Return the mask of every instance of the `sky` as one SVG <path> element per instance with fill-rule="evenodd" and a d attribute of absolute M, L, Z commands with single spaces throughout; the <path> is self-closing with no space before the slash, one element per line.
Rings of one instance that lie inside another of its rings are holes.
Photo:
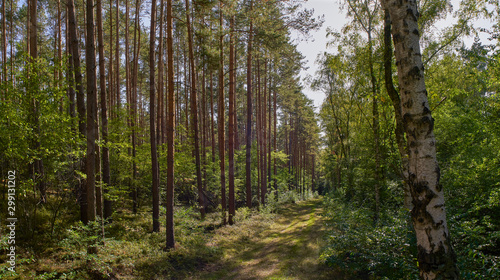
<path fill-rule="evenodd" d="M 302 70 L 301 75 L 302 79 L 306 78 L 308 75 L 313 76 L 318 68 L 315 62 L 318 55 L 326 51 L 333 52 L 332 48 L 329 51 L 326 47 L 328 40 L 326 37 L 326 29 L 329 27 L 339 31 L 346 22 L 345 16 L 341 12 L 339 6 L 338 1 L 334 0 L 308 0 L 303 6 L 308 9 L 314 9 L 315 18 L 324 14 L 324 25 L 317 31 L 312 31 L 310 40 L 304 41 L 299 41 L 297 48 L 305 57 L 307 70 Z M 325 96 L 323 92 L 318 91 L 314 91 L 304 82 L 304 93 L 313 101 L 317 111 L 323 101 Z"/>
<path fill-rule="evenodd" d="M 344 14 L 340 9 L 338 0 L 308 0 L 302 7 L 309 9 L 314 9 L 315 18 L 324 14 L 324 23 L 320 30 L 311 32 L 311 39 L 304 41 L 298 41 L 297 49 L 305 56 L 307 70 L 301 70 L 301 76 L 303 80 L 308 76 L 313 76 L 318 68 L 315 62 L 318 55 L 326 51 L 331 52 L 335 51 L 326 47 L 328 40 L 326 37 L 326 30 L 329 28 L 339 31 L 347 21 Z M 312 99 L 316 108 L 316 112 L 319 112 L 319 108 L 325 97 L 325 93 L 318 91 L 313 91 L 306 82 L 303 82 L 304 88 L 303 90 L 307 97 Z M 437 28 L 442 28 L 454 22 L 453 18 L 450 14 L 447 18 L 435 24 Z M 475 27 L 491 27 L 492 23 L 487 20 L 480 20 L 475 23 Z M 459 6 L 459 0 L 452 0 L 453 11 L 457 10 Z M 464 40 L 466 45 L 469 46 L 472 44 L 474 38 L 465 38 Z M 486 35 L 482 34 L 480 37 L 482 41 L 486 41 Z M 292 39 L 295 39 L 299 36 L 292 34 Z"/>

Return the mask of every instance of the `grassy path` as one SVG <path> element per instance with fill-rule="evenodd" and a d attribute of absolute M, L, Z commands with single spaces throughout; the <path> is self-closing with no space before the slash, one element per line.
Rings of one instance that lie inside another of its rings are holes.
<path fill-rule="evenodd" d="M 320 214 L 322 210 L 321 199 L 316 199 L 285 206 L 273 219 L 258 216 L 241 222 L 235 225 L 222 228 L 217 232 L 211 245 L 219 247 L 223 252 L 224 256 L 220 262 L 208 266 L 188 279 L 240 279 L 244 280 L 259 279 L 333 279 L 337 278 L 328 268 L 318 262 L 319 252 L 323 238 L 323 222 Z"/>

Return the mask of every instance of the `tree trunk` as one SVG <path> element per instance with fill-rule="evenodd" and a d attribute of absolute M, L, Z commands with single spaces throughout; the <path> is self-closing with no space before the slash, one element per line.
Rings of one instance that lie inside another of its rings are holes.
<path fill-rule="evenodd" d="M 235 63 L 235 51 L 234 44 L 235 46 L 234 31 L 235 19 L 233 15 L 230 20 L 230 39 L 229 48 L 230 46 L 229 55 L 229 123 L 228 132 L 229 152 L 228 156 L 229 168 L 228 173 L 229 177 L 228 192 L 229 211 L 228 222 L 230 225 L 234 224 L 235 206 L 234 179 L 235 179 L 234 168 L 234 139 L 235 127 L 234 123 L 235 117 L 235 78 L 236 74 Z"/>
<path fill-rule="evenodd" d="M 194 147 L 196 170 L 197 185 L 198 191 L 199 208 L 201 216 L 201 220 L 205 218 L 204 198 L 202 180 L 201 169 L 200 152 L 199 139 L 198 116 L 197 96 L 196 71 L 194 57 L 193 36 L 192 32 L 192 28 L 190 20 L 190 13 L 189 0 L 186 0 L 186 20 L 188 36 L 189 56 L 191 75 L 190 74 L 191 82 L 191 123 L 194 134 Z"/>
<path fill-rule="evenodd" d="M 61 9 L 60 0 L 58 0 L 57 3 L 57 42 L 57 67 L 58 65 L 57 72 L 58 74 L 56 78 L 58 87 L 62 86 L 62 72 L 61 74 L 63 64 L 62 63 L 62 36 Z M 4 61 L 4 67 L 6 73 L 6 65 Z M 63 100 L 61 98 L 61 111 L 62 109 L 62 102 Z"/>
<path fill-rule="evenodd" d="M 167 58 L 168 104 L 168 115 L 167 138 L 167 180 L 166 203 L 166 248 L 169 249 L 174 248 L 175 244 L 174 233 L 173 213 L 174 199 L 174 158 L 175 148 L 174 144 L 175 136 L 175 104 L 174 91 L 173 52 L 173 37 L 172 33 L 173 29 L 172 14 L 172 0 L 167 0 Z"/>
<path fill-rule="evenodd" d="M 268 182 L 271 182 L 272 178 L 271 176 L 272 166 L 272 135 L 271 137 L 272 129 L 272 110 L 271 85 L 271 78 L 269 78 L 270 82 L 269 81 L 268 98 L 268 139 L 267 146 L 268 144 L 268 149 L 267 154 L 268 152 L 268 162 L 267 167 L 268 169 L 267 174 Z"/>
<path fill-rule="evenodd" d="M 105 197 L 104 198 L 104 209 L 103 214 L 104 218 L 109 218 L 112 212 L 110 200 L 106 199 L 106 195 L 108 192 L 108 187 L 110 184 L 110 173 L 109 150 L 107 146 L 108 140 L 108 123 L 107 100 L 105 69 L 104 46 L 102 16 L 102 0 L 97 0 L 97 25 L 98 31 L 99 69 L 100 79 L 101 101 L 101 108 L 102 136 L 104 144 L 101 154 L 102 154 L 102 179 Z"/>
<path fill-rule="evenodd" d="M 225 110 L 224 85 L 224 63 L 223 42 L 224 38 L 223 29 L 223 23 L 222 0 L 219 3 L 219 9 L 220 23 L 219 30 L 220 34 L 219 43 L 220 53 L 219 78 L 218 85 L 219 89 L 218 108 L 218 130 L 219 150 L 220 166 L 221 188 L 221 195 L 222 221 L 225 226 L 226 222 L 226 198 L 225 165 L 225 127 L 224 123 L 225 117 L 224 118 Z"/>
<path fill-rule="evenodd" d="M 246 203 L 247 207 L 252 208 L 252 197 L 251 174 L 251 158 L 252 136 L 252 117 L 253 113 L 252 102 L 252 54 L 253 32 L 253 22 L 250 17 L 249 33 L 248 37 L 247 52 L 247 113 L 246 136 Z M 250 14 L 252 11 L 253 5 L 253 1 L 250 0 Z"/>
<path fill-rule="evenodd" d="M 119 29 L 119 0 L 116 0 L 116 42 L 115 61 L 116 65 L 115 69 L 116 75 L 116 83 L 115 81 L 116 89 L 116 112 L 115 116 L 118 116 L 121 106 L 121 96 L 120 69 L 120 58 Z"/>
<path fill-rule="evenodd" d="M 410 210 L 413 208 L 408 182 L 408 149 L 404 133 L 404 128 L 401 107 L 401 102 L 400 97 L 394 85 L 392 75 L 392 56 L 393 54 L 391 38 L 391 24 L 389 12 L 385 8 L 384 13 L 384 68 L 385 86 L 394 108 L 396 124 L 395 135 L 398 148 L 402 163 L 401 174 L 404 190 L 404 207 Z"/>
<path fill-rule="evenodd" d="M 86 63 L 87 85 L 87 145 L 86 168 L 86 188 L 88 221 L 94 221 L 96 217 L 96 187 L 95 183 L 96 155 L 96 147 L 97 115 L 97 96 L 95 51 L 94 32 L 94 4 L 93 0 L 87 0 L 86 5 L 87 22 L 86 25 L 87 32 L 86 43 Z"/>
<path fill-rule="evenodd" d="M 214 164 L 215 160 L 215 155 L 216 151 L 215 144 L 215 138 L 214 111 L 214 107 L 213 94 L 214 96 L 213 87 L 213 73 L 211 70 L 210 75 L 210 99 L 211 113 L 210 120 L 211 118 L 210 124 L 211 122 L 211 137 L 212 157 L 212 161 Z"/>
<path fill-rule="evenodd" d="M 413 225 L 416 233 L 418 253 L 417 258 L 419 265 L 421 279 L 459 279 L 459 273 L 456 264 L 456 256 L 452 247 L 446 220 L 444 194 L 439 181 L 440 171 L 436 157 L 436 140 L 433 132 L 434 122 L 429 107 L 424 77 L 424 72 L 419 43 L 418 18 L 417 5 L 416 1 L 402 0 L 404 1 L 387 0 L 383 1 L 391 16 L 393 29 L 392 33 L 394 42 L 400 88 L 403 120 L 409 147 L 409 184 L 414 206 L 411 212 Z"/>
<path fill-rule="evenodd" d="M 277 153 L 277 93 L 278 92 L 274 91 L 273 96 L 273 107 L 274 119 L 273 117 L 274 123 L 274 152 Z M 274 186 L 276 198 L 277 201 L 278 199 L 278 195 L 279 195 L 278 191 L 277 182 L 277 175 L 276 162 L 276 158 L 275 156 L 273 164 L 274 172 Z"/>
<path fill-rule="evenodd" d="M 109 20 L 109 30 L 110 34 L 109 39 L 109 53 L 108 76 L 108 80 L 109 86 L 107 92 L 107 96 L 108 108 L 109 112 L 108 114 L 108 118 L 112 118 L 112 111 L 114 104 L 114 83 L 113 58 L 114 60 L 113 51 L 113 37 L 114 39 L 113 30 L 113 2 L 109 0 L 109 14 L 108 12 Z M 104 216 L 106 219 L 106 200 L 104 203 Z"/>
<path fill-rule="evenodd" d="M 262 198 L 261 202 L 264 206 L 266 202 L 267 190 L 267 115 L 266 111 L 267 95 L 267 59 L 264 62 L 264 72 L 263 89 L 263 93 L 261 107 L 261 111 L 262 117 L 261 121 L 262 137 L 261 141 L 262 143 L 262 172 L 261 170 L 262 178 L 261 176 L 262 184 Z"/>
<path fill-rule="evenodd" d="M 78 120 L 78 128 L 81 137 L 86 137 L 87 132 L 86 127 L 85 116 L 86 115 L 83 86 L 83 79 L 81 71 L 79 42 L 77 32 L 77 25 L 75 15 L 75 11 L 74 0 L 68 0 L 68 9 L 69 31 L 71 46 L 71 55 L 74 68 L 75 81 L 76 97 Z M 87 211 L 86 192 L 85 179 L 80 184 L 80 195 L 79 199 L 80 203 L 80 207 L 81 221 L 85 223 L 88 222 Z M 85 172 L 84 162 L 82 160 L 80 169 Z"/>
<path fill-rule="evenodd" d="M 150 117 L 150 134 L 152 174 L 153 218 L 153 232 L 160 232 L 159 209 L 160 204 L 159 179 L 159 175 L 157 154 L 155 120 L 155 115 L 156 111 L 155 106 L 155 47 L 156 31 L 155 33 L 156 25 L 156 0 L 152 0 L 151 9 L 150 37 L 149 56 L 150 78 Z M 161 104 L 157 105 L 161 107 Z"/>
<path fill-rule="evenodd" d="M 136 158 L 137 134 L 137 129 L 136 125 L 137 121 L 137 87 L 138 65 L 140 45 L 141 42 L 140 37 L 140 26 L 138 25 L 140 9 L 140 1 L 136 0 L 136 8 L 134 24 L 133 56 L 132 65 L 133 67 L 129 77 L 132 76 L 131 80 L 129 83 L 130 88 L 128 89 L 129 95 L 130 123 L 131 132 L 132 132 L 131 138 L 132 144 L 132 179 L 133 209 L 133 213 L 137 213 L 138 203 L 138 188 L 136 184 L 137 168 Z M 137 37 L 137 33 L 139 34 L 138 39 Z"/>
<path fill-rule="evenodd" d="M 257 162 L 258 164 L 258 181 L 257 185 L 259 196 L 258 194 L 257 201 L 262 202 L 262 188 L 263 190 L 262 181 L 262 168 L 263 164 L 262 157 L 262 111 L 261 88 L 261 76 L 260 59 L 257 59 L 257 85 L 256 116 L 257 114 L 256 129 L 257 134 L 258 158 Z"/>
<path fill-rule="evenodd" d="M 166 122 L 165 115 L 165 110 L 164 93 L 163 70 L 164 63 L 163 58 L 163 34 L 164 12 L 164 1 L 160 1 L 160 9 L 159 28 L 159 32 L 158 55 L 159 53 L 158 62 L 158 97 L 157 114 L 156 118 L 157 120 L 157 143 L 162 144 L 165 142 L 165 132 L 164 128 L 166 128 L 165 123 Z"/>

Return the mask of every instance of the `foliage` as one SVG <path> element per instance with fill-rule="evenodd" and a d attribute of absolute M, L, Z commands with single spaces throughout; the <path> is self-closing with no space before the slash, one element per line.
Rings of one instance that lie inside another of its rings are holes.
<path fill-rule="evenodd" d="M 332 195 L 324 198 L 324 204 L 328 211 L 326 215 L 328 227 L 334 229 L 327 234 L 327 244 L 322 253 L 320 259 L 332 267 L 339 269 L 356 278 L 370 277 L 370 279 L 418 279 L 418 271 L 416 265 L 416 241 L 413 231 L 408 225 L 409 215 L 408 211 L 388 211 L 384 213 L 378 224 L 374 225 L 371 211 L 364 207 L 354 207 L 349 203 Z"/>

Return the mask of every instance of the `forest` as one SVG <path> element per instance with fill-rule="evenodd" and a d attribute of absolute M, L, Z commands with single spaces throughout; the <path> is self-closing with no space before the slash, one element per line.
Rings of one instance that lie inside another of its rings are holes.
<path fill-rule="evenodd" d="M 316 58 L 316 74 L 302 80 L 307 57 L 297 49 L 298 41 L 310 39 L 332 13 L 306 8 L 306 0 L 2 0 L 0 6 L 0 279 L 500 279 L 500 2 L 493 0 L 330 0 L 338 4 L 347 22 L 341 29 L 327 28 L 328 44 Z M 323 93 L 322 105 L 316 108 L 306 89 Z"/>

